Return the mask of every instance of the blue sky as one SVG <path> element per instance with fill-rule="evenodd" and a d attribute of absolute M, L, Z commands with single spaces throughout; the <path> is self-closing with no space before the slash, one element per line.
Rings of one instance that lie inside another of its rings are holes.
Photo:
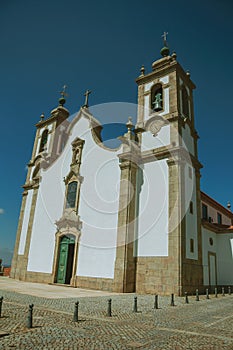
<path fill-rule="evenodd" d="M 1 154 L 0 193 L 0 256 L 13 250 L 21 201 L 22 188 L 26 175 L 25 167 L 30 159 L 36 125 L 42 112 L 48 117 L 51 110 L 56 107 L 60 89 L 64 84 L 68 85 L 68 97 L 66 106 L 71 114 L 77 111 L 84 102 L 84 93 L 87 88 L 93 90 L 89 100 L 91 105 L 109 102 L 122 102 L 137 103 L 137 88 L 135 80 L 143 63 L 149 72 L 152 62 L 160 57 L 159 51 L 162 45 L 161 35 L 165 31 L 169 32 L 168 40 L 171 51 L 176 51 L 178 60 L 183 67 L 190 70 L 192 79 L 197 87 L 194 95 L 196 128 L 200 136 L 199 145 L 199 157 L 204 166 L 201 179 L 202 189 L 225 206 L 228 200 L 233 201 L 232 175 L 233 171 L 232 152 L 233 145 L 232 134 L 233 125 L 232 100 L 233 71 L 232 67 L 233 47 L 232 43 L 233 33 L 232 21 L 233 7 L 231 0 L 187 1 L 119 1 L 40 0 L 5 1 L 0 2 L 0 25 L 1 47 L 0 66 L 1 126 L 0 149 Z M 117 116 L 112 116 L 113 122 L 117 122 Z"/>

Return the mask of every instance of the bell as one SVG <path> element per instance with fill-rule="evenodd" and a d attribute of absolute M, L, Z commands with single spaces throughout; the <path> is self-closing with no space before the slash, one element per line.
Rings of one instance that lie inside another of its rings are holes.
<path fill-rule="evenodd" d="M 157 93 L 155 96 L 155 99 L 153 103 L 154 107 L 153 109 L 154 111 L 158 111 L 162 110 L 163 106 L 162 108 L 162 100 L 161 96 L 162 97 L 161 93 Z"/>

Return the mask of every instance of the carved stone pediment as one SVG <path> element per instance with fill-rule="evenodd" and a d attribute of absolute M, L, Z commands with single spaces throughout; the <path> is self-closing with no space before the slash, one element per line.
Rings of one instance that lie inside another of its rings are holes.
<path fill-rule="evenodd" d="M 58 229 L 59 230 L 67 228 L 72 227 L 80 231 L 82 227 L 82 222 L 80 219 L 79 215 L 77 215 L 73 209 L 72 211 L 68 210 L 70 211 L 65 211 L 61 218 L 57 221 L 55 223 Z"/>

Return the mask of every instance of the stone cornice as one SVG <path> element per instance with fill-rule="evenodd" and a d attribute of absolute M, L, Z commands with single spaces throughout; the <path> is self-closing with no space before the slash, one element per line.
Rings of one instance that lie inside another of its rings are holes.
<path fill-rule="evenodd" d="M 136 79 L 136 83 L 139 85 L 144 84 L 151 81 L 154 77 L 163 76 L 172 72 L 176 70 L 185 82 L 191 89 L 195 89 L 195 85 L 191 80 L 190 78 L 183 69 L 173 56 L 168 56 L 155 61 L 152 65 L 152 67 L 153 71 L 146 75 L 142 75 L 140 76 Z"/>
<path fill-rule="evenodd" d="M 233 226 L 231 229 L 231 226 L 223 225 L 216 224 L 210 223 L 207 221 L 202 219 L 202 226 L 207 229 L 213 232 L 218 234 L 222 234 L 233 233 Z"/>
<path fill-rule="evenodd" d="M 221 213 L 230 218 L 232 218 L 231 219 L 233 223 L 233 213 L 219 203 L 202 191 L 201 192 L 201 200 L 206 203 L 213 207 L 214 208 Z"/>

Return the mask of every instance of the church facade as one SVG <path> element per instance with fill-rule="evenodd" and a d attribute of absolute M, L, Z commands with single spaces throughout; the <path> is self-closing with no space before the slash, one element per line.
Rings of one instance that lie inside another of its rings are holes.
<path fill-rule="evenodd" d="M 50 117 L 37 123 L 35 140 L 24 189 L 10 277 L 26 281 L 61 284 L 66 284 L 76 287 L 107 290 L 118 292 L 156 293 L 181 295 L 185 292 L 193 293 L 198 288 L 233 285 L 233 215 L 230 208 L 225 208 L 200 190 L 200 170 L 202 166 L 198 159 L 197 141 L 198 137 L 195 127 L 193 100 L 194 83 L 178 62 L 175 52 L 171 56 L 166 46 L 161 50 L 162 58 L 152 63 L 152 71 L 146 74 L 144 67 L 136 81 L 138 85 L 138 102 L 137 121 L 135 126 L 130 118 L 126 124 L 127 132 L 120 137 L 121 146 L 114 149 L 106 147 L 101 137 L 102 126 L 89 109 L 87 101 L 73 119 L 69 120 L 69 111 L 64 107 L 65 99 L 61 97 L 59 106 L 52 111 Z"/>

